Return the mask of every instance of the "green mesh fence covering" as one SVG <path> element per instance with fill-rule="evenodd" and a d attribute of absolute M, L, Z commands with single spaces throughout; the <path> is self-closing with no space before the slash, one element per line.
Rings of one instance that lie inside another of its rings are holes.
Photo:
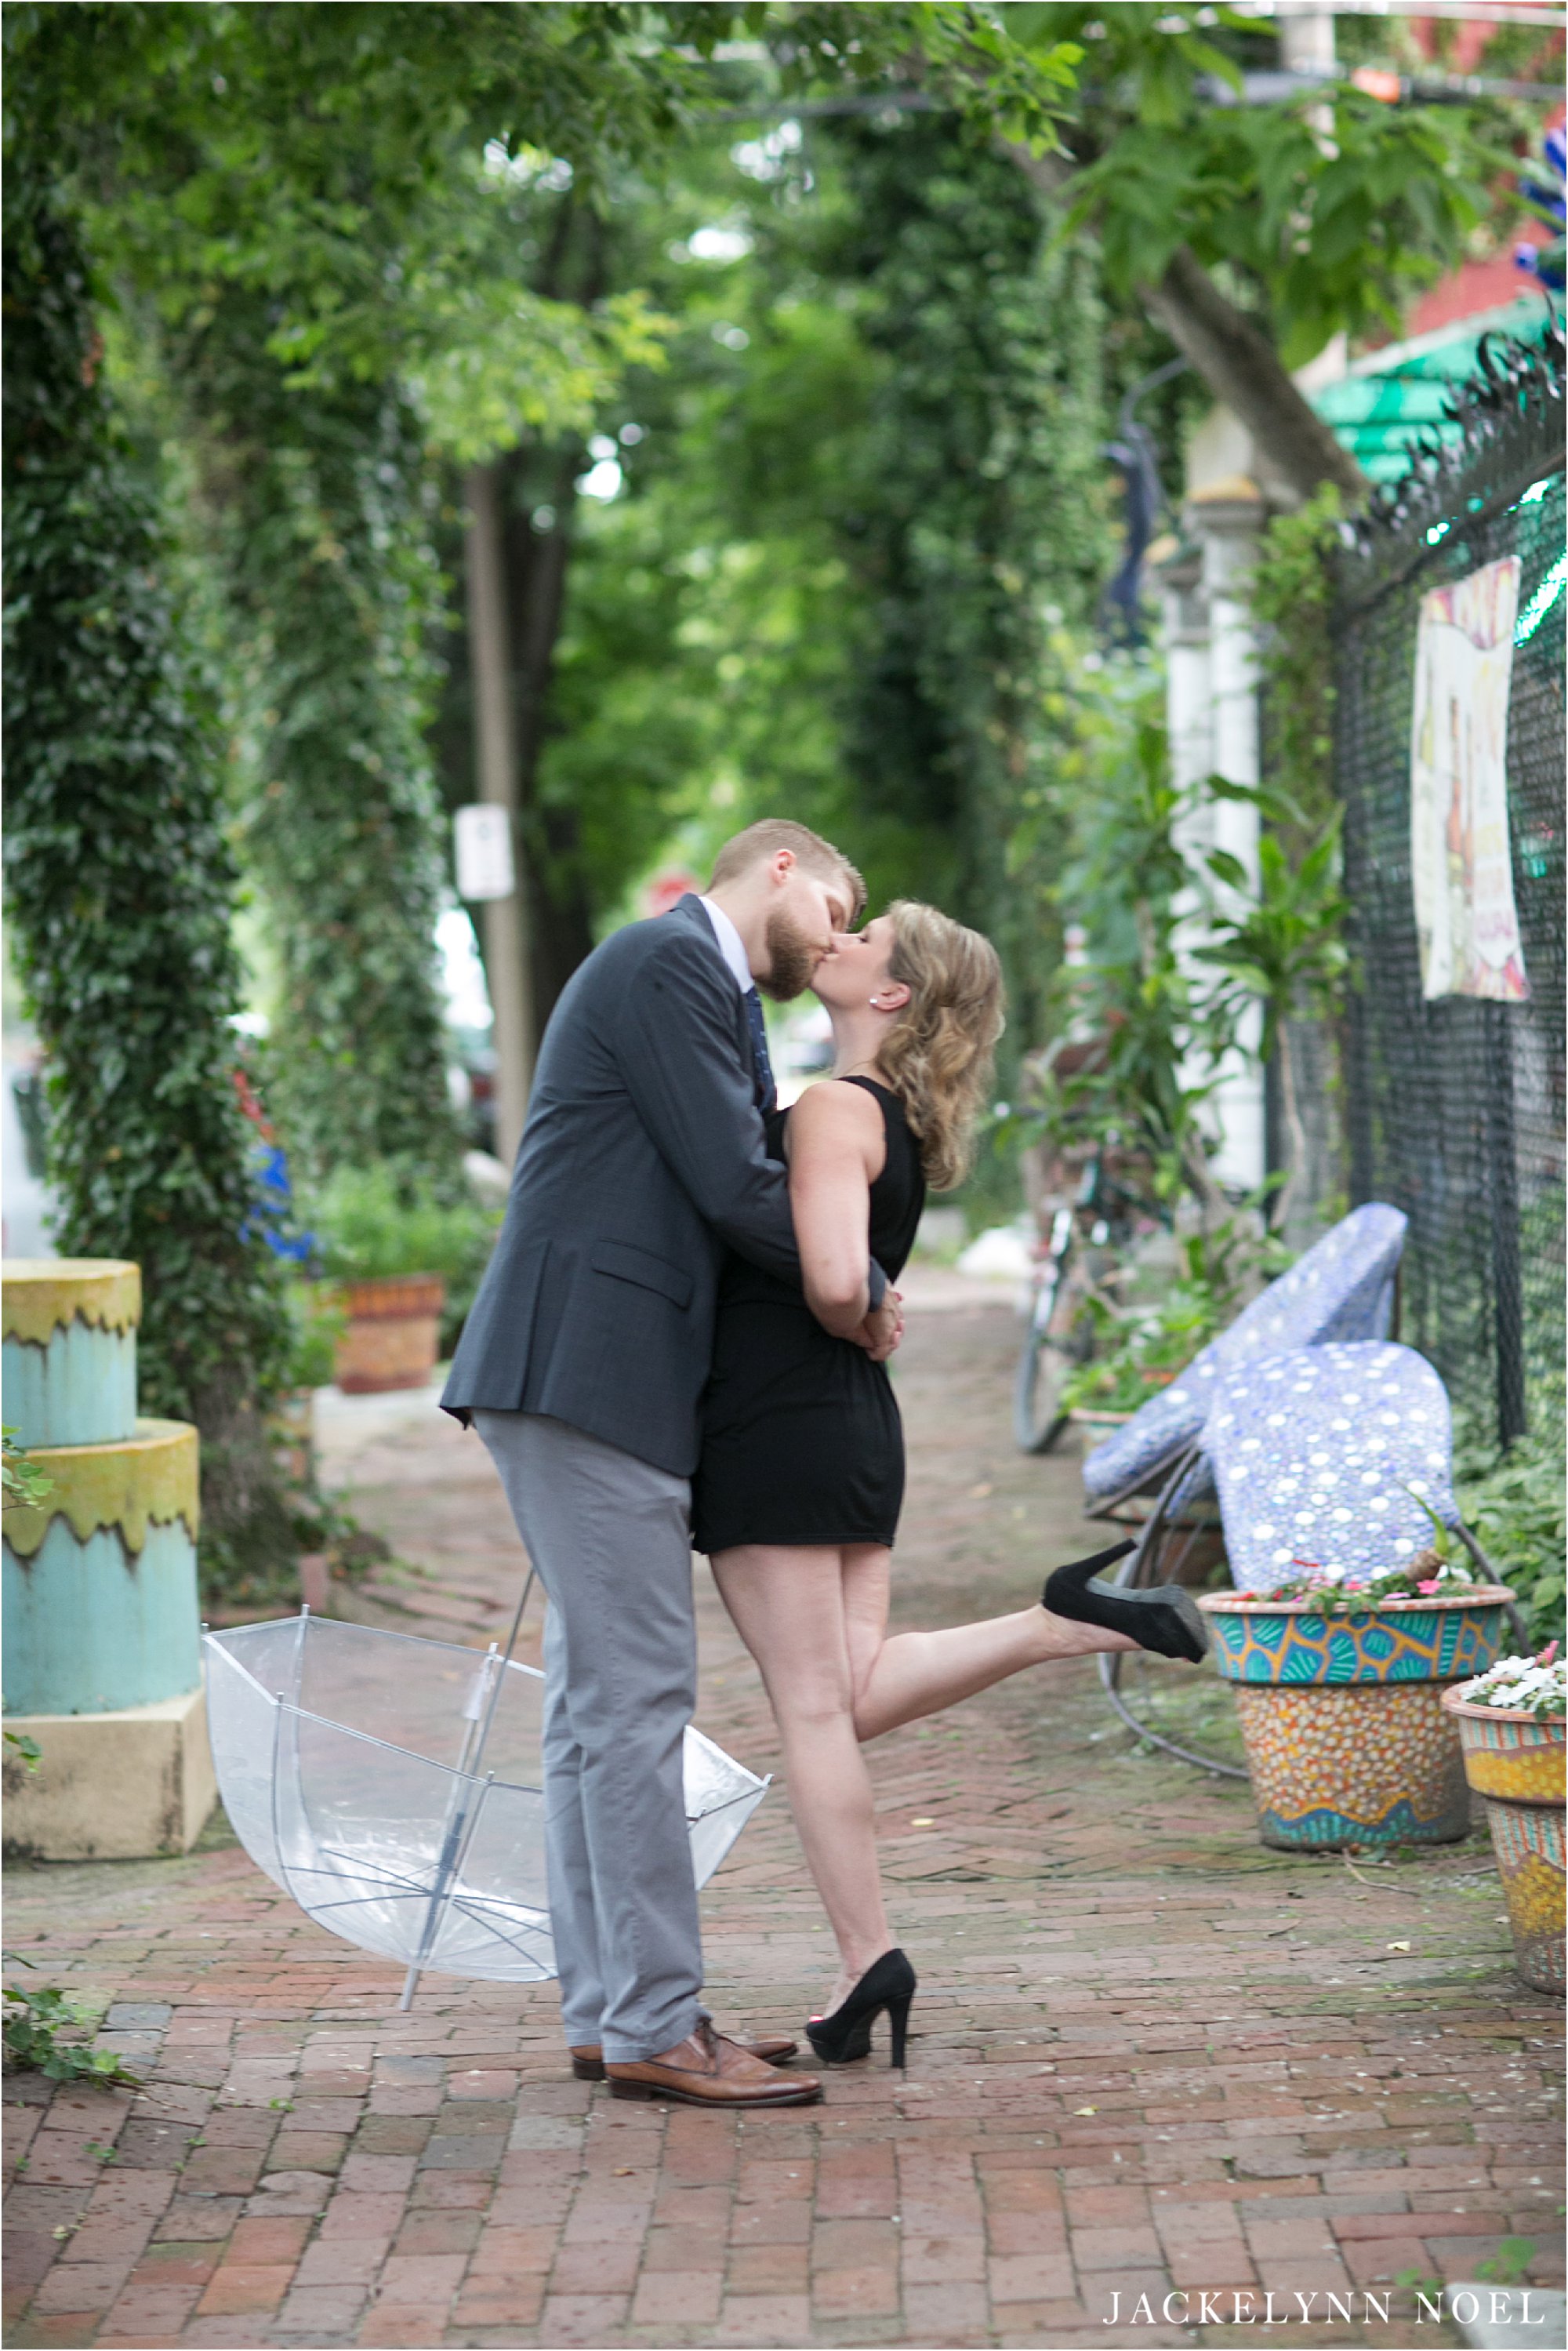
<path fill-rule="evenodd" d="M 1336 778 L 1345 804 L 1345 872 L 1361 983 L 1351 1004 L 1343 1102 L 1353 1200 L 1387 1199 L 1409 1215 L 1401 1333 L 1436 1363 L 1457 1402 L 1494 1419 L 1503 1443 L 1560 1405 L 1563 1354 L 1564 772 L 1563 339 L 1554 328 L 1535 342 L 1481 347 L 1479 373 L 1453 396 L 1458 438 L 1420 453 L 1404 481 L 1380 490 L 1336 562 Z M 1503 1002 L 1455 994 L 1424 1000 L 1414 901 L 1411 838 L 1411 741 L 1419 605 L 1428 591 L 1515 553 L 1521 563 L 1507 735 L 1510 852 L 1529 999 Z"/>

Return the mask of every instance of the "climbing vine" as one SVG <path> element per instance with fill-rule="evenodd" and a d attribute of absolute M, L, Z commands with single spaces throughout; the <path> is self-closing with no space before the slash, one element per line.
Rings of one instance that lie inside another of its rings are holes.
<path fill-rule="evenodd" d="M 274 1030 L 272 1111 L 305 1173 L 394 1160 L 416 1180 L 452 1181 L 459 1145 L 449 1104 L 434 936 L 443 874 L 439 806 L 425 741 L 435 675 L 431 628 L 438 578 L 425 536 L 423 448 L 408 407 L 382 382 L 289 386 L 238 300 L 183 354 L 183 380 L 199 400 L 206 479 L 233 617 L 246 862 L 268 900 L 282 972 Z"/>
<path fill-rule="evenodd" d="M 1053 935 L 1045 896 L 1048 872 L 1019 848 L 1019 820 L 1049 779 L 1061 679 L 1052 631 L 1087 617 L 1110 567 L 1099 298 L 1088 252 L 1052 235 L 1039 200 L 1009 162 L 967 139 L 954 120 L 915 114 L 885 126 L 861 121 L 836 133 L 852 201 L 841 265 L 863 283 L 862 333 L 884 364 L 873 400 L 862 471 L 842 516 L 841 542 L 872 606 L 871 652 L 853 693 L 848 759 L 865 817 L 910 826 L 923 887 L 993 935 L 1008 968 L 1013 1039 L 1027 1042 L 1038 1027 Z"/>
<path fill-rule="evenodd" d="M 49 1072 L 48 1171 L 61 1207 L 58 1246 L 68 1254 L 136 1259 L 144 1272 L 140 1358 L 142 1408 L 196 1420 L 204 1437 L 204 1556 L 209 1569 L 288 1555 L 289 1534 L 260 1414 L 286 1344 L 282 1301 L 264 1243 L 249 1233 L 251 1135 L 232 1082 L 240 975 L 229 934 L 236 882 L 223 828 L 222 747 L 169 585 L 172 558 L 161 524 L 157 486 L 140 470 L 99 378 L 101 352 L 82 246 L 39 152 L 18 141 L 6 172 L 5 307 L 9 339 L 5 376 L 7 877 L 15 952 Z"/>
<path fill-rule="evenodd" d="M 1263 536 L 1253 582 L 1253 611 L 1260 629 L 1260 665 L 1270 784 L 1295 805 L 1307 827 L 1322 827 L 1334 807 L 1332 762 L 1335 686 L 1330 625 L 1333 580 L 1327 557 L 1336 544 L 1344 501 L 1336 486 L 1328 483 L 1299 509 L 1275 517 Z"/>

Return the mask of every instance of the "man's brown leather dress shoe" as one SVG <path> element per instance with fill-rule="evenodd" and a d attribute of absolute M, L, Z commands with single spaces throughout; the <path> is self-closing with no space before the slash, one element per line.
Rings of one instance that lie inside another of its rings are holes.
<path fill-rule="evenodd" d="M 821 2084 L 813 2076 L 782 2073 L 756 2057 L 746 2046 L 716 2032 L 708 2022 L 702 2022 L 683 2043 L 650 2060 L 634 2063 L 607 2063 L 606 2071 L 613 2099 L 667 2099 L 697 2106 L 757 2108 L 821 2102 Z"/>
<path fill-rule="evenodd" d="M 768 2064 L 780 2065 L 798 2054 L 799 2043 L 784 2035 L 733 2036 L 737 2045 Z M 606 2079 L 606 2071 L 601 2048 L 597 2044 L 580 2044 L 570 2046 L 572 2074 L 576 2079 L 596 2082 Z"/>

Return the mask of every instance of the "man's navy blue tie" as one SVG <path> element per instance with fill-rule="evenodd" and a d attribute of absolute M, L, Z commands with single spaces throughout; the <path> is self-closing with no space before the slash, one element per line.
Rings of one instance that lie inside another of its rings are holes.
<path fill-rule="evenodd" d="M 746 991 L 744 998 L 752 1049 L 759 1108 L 766 1113 L 776 1105 L 777 1093 L 769 1060 L 764 1018 L 758 989 L 754 987 Z"/>

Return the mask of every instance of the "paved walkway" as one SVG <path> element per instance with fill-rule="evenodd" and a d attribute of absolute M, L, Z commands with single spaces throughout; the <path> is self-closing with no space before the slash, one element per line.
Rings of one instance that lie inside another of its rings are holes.
<path fill-rule="evenodd" d="M 1246 1791 L 1133 1751 L 1082 1666 L 1042 1669 L 873 1750 L 894 1921 L 923 1977 L 907 2076 L 873 2063 L 831 2077 L 824 2106 L 746 2120 L 618 2104 L 565 2076 L 551 1991 L 426 1980 L 410 2016 L 397 2014 L 398 1974 L 310 1926 L 220 1834 L 183 1862 L 11 1871 L 7 1943 L 108 2009 L 106 2036 L 145 2073 L 139 2095 L 7 2080 L 10 2345 L 996 2345 L 1452 2343 L 1448 2325 L 1414 2323 L 1413 2282 L 1474 2277 L 1507 2237 L 1531 2240 L 1531 2277 L 1549 2276 L 1560 2208 L 1546 2078 L 1560 2040 L 1561 2007 L 1520 1987 L 1483 1840 L 1389 1866 L 1269 1855 L 1255 1842 Z M 898 1372 L 914 1457 L 895 1614 L 910 1625 L 1019 1605 L 1049 1565 L 1087 1545 L 1073 1463 L 1023 1461 L 1006 1438 L 1012 1317 L 956 1283 L 917 1304 Z M 419 1398 L 326 1412 L 328 1458 L 417 1573 L 384 1573 L 356 1604 L 379 1619 L 484 1642 L 510 1614 L 520 1557 L 483 1452 Z M 831 1970 L 783 1795 L 776 1789 L 704 1897 L 712 2001 L 727 2022 L 777 2030 L 809 2012 Z M 778 1768 L 757 1677 L 701 1571 L 702 1725 L 757 1769 Z"/>

